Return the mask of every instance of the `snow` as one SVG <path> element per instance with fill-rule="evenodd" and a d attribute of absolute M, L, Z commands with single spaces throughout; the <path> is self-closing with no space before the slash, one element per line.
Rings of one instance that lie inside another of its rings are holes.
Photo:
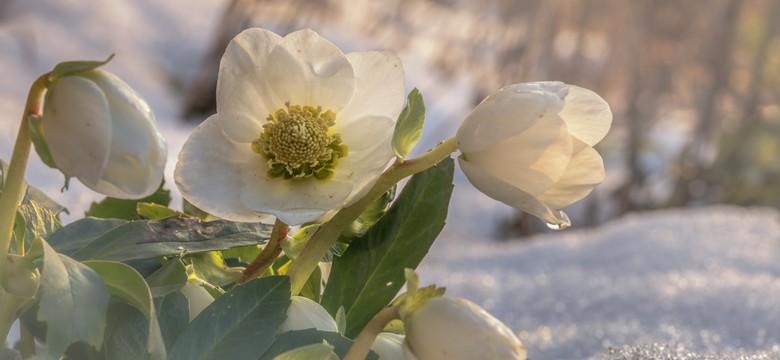
<path fill-rule="evenodd" d="M 482 305 L 519 333 L 533 359 L 780 359 L 780 254 L 778 214 L 775 210 L 720 207 L 635 214 L 592 229 L 574 229 L 501 243 L 486 241 L 485 225 L 512 212 L 471 187 L 460 178 L 457 183 L 447 228 L 420 269 L 423 283 L 432 282 L 448 287 L 448 295 L 465 297 Z M 226 1 L 195 0 L 86 2 L 74 0 L 11 0 L 0 22 L 0 158 L 9 159 L 27 88 L 34 79 L 60 61 L 76 59 L 103 59 L 113 52 L 118 56 L 105 68 L 119 75 L 148 100 L 169 143 L 169 162 L 166 171 L 169 182 L 178 151 L 194 125 L 179 122 L 180 87 L 196 71 Z M 415 61 L 413 54 L 402 54 L 410 85 L 419 87 L 426 97 L 430 115 L 423 146 L 428 147 L 454 132 L 453 123 L 441 119 L 465 115 L 471 100 L 468 78 L 449 82 L 429 78 L 430 71 Z M 70 191 L 59 193 L 63 178 L 32 155 L 27 180 L 70 208 L 73 215 L 65 221 L 79 217 L 91 201 L 101 199 L 73 180 Z M 365 43 L 355 50 L 371 48 Z"/>

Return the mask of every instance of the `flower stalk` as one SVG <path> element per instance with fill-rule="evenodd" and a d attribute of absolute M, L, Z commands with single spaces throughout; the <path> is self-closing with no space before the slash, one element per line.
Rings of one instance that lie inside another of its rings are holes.
<path fill-rule="evenodd" d="M 385 308 L 377 313 L 367 325 L 363 328 L 358 336 L 353 343 L 343 360 L 360 360 L 365 359 L 369 352 L 377 337 L 392 320 L 400 319 L 399 308 L 398 304 Z"/>
<path fill-rule="evenodd" d="M 27 163 L 29 159 L 32 144 L 28 120 L 29 116 L 40 114 L 41 102 L 43 94 L 49 83 L 49 72 L 40 76 L 31 86 L 24 110 L 8 170 L 5 176 L 5 184 L 0 201 L 0 259 L 5 259 L 9 249 L 17 209 L 24 197 L 26 190 L 24 180 Z M 4 273 L 4 260 L 0 264 L 0 274 Z M 24 249 L 19 248 L 18 252 L 23 255 Z"/>
<path fill-rule="evenodd" d="M 243 276 L 235 282 L 240 285 L 244 283 L 256 276 L 264 273 L 273 263 L 279 256 L 282 250 L 281 244 L 286 240 L 289 230 L 289 226 L 281 220 L 277 218 L 271 233 L 269 241 L 262 250 L 252 262 L 243 272 Z"/>
<path fill-rule="evenodd" d="M 404 178 L 423 171 L 439 163 L 457 150 L 455 137 L 446 140 L 428 152 L 416 158 L 405 160 L 396 159 L 395 163 L 379 177 L 377 181 L 365 196 L 353 204 L 340 210 L 331 220 L 323 224 L 312 236 L 306 246 L 290 266 L 288 271 L 292 284 L 292 294 L 297 295 L 301 290 L 314 269 L 330 247 L 335 244 L 339 237 L 355 219 L 394 185 Z"/>

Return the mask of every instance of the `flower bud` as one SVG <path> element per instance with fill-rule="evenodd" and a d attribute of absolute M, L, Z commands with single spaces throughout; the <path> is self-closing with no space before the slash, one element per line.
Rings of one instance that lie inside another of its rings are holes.
<path fill-rule="evenodd" d="M 291 303 L 287 311 L 287 317 L 277 331 L 278 334 L 290 331 L 314 328 L 318 330 L 332 332 L 338 332 L 338 326 L 333 318 L 321 305 L 314 301 L 305 297 L 299 296 L 293 296 Z"/>
<path fill-rule="evenodd" d="M 403 347 L 404 337 L 403 335 L 387 332 L 380 332 L 377 336 L 371 348 L 379 357 L 379 360 L 405 360 Z"/>
<path fill-rule="evenodd" d="M 76 177 L 90 189 L 112 197 L 130 199 L 142 198 L 154 193 L 161 183 L 167 155 L 166 142 L 157 129 L 155 119 L 148 105 L 130 86 L 113 74 L 99 70 L 91 70 L 54 79 L 46 93 L 42 117 L 42 131 L 55 165 L 67 177 Z"/>
<path fill-rule="evenodd" d="M 561 209 L 588 195 L 605 177 L 603 160 L 593 148 L 608 132 L 613 117 L 607 102 L 590 90 L 558 82 L 536 82 L 510 85 L 489 96 L 470 113 L 461 125 L 456 136 L 461 155 L 458 162 L 472 185 L 490 197 L 540 218 L 554 228 L 569 227 L 569 221 Z"/>
<path fill-rule="evenodd" d="M 527 353 L 521 342 L 509 328 L 476 304 L 461 298 L 440 297 L 429 300 L 405 319 L 406 338 L 404 349 L 407 359 L 422 359 L 429 360 L 446 359 L 450 360 L 467 359 L 471 360 L 478 359 L 526 359 Z"/>
<path fill-rule="evenodd" d="M 215 300 L 206 289 L 201 286 L 188 282 L 180 290 L 188 300 L 189 307 L 190 321 L 191 321 L 196 317 Z"/>

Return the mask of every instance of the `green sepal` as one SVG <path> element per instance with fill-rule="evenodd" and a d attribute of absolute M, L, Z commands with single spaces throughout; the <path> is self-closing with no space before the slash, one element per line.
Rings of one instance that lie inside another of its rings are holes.
<path fill-rule="evenodd" d="M 48 81 L 53 82 L 62 77 L 69 76 L 88 71 L 93 70 L 106 64 L 115 56 L 112 53 L 105 61 L 92 61 L 88 60 L 80 61 L 68 61 L 57 64 L 48 75 Z"/>
<path fill-rule="evenodd" d="M 35 149 L 43 163 L 49 167 L 57 169 L 57 168 L 45 138 L 42 123 L 42 117 L 39 115 L 30 115 L 27 119 L 31 139 Z"/>
<path fill-rule="evenodd" d="M 392 141 L 393 150 L 398 158 L 403 159 L 412 151 L 421 138 L 424 125 L 425 115 L 425 107 L 423 99 L 418 89 L 414 88 L 408 95 L 407 104 L 400 114 L 396 123 Z"/>
<path fill-rule="evenodd" d="M 393 305 L 400 305 L 399 314 L 402 320 L 405 321 L 415 311 L 420 308 L 429 300 L 434 298 L 443 296 L 445 294 L 446 288 L 433 285 L 421 288 L 419 286 L 419 277 L 413 269 L 408 268 L 404 270 L 406 281 L 407 292 L 401 295 L 395 300 L 393 301 Z"/>

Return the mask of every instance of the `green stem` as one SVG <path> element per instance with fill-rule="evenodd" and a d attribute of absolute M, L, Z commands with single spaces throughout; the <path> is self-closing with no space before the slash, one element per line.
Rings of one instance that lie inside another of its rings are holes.
<path fill-rule="evenodd" d="M 48 73 L 39 77 L 32 85 L 29 92 L 16 141 L 7 173 L 5 175 L 5 184 L 0 201 L 0 259 L 5 259 L 8 253 L 18 206 L 21 204 L 26 190 L 24 179 L 25 172 L 31 149 L 31 139 L 27 120 L 29 116 L 39 114 L 41 102 L 44 91 L 49 84 Z M 4 273 L 3 262 L 0 262 L 0 274 Z M 24 251 L 22 248 L 16 251 Z"/>
<path fill-rule="evenodd" d="M 456 138 L 450 138 L 428 152 L 416 158 L 403 161 L 397 159 L 393 165 L 379 177 L 374 185 L 365 196 L 353 204 L 342 209 L 329 221 L 324 223 L 312 236 L 303 250 L 291 264 L 288 271 L 292 284 L 292 294 L 297 295 L 319 262 L 331 246 L 336 243 L 339 237 L 355 219 L 359 216 L 372 204 L 398 182 L 407 177 L 423 171 L 439 163 L 457 150 Z"/>
<path fill-rule="evenodd" d="M 344 360 L 362 360 L 366 358 L 378 334 L 381 333 L 389 322 L 396 319 L 400 319 L 398 306 L 392 306 L 384 309 L 375 315 L 369 323 L 363 328 L 343 359 Z"/>
<path fill-rule="evenodd" d="M 247 268 L 243 272 L 243 276 L 235 282 L 238 284 L 242 284 L 256 276 L 262 275 L 273 263 L 278 257 L 282 250 L 281 245 L 287 238 L 289 227 L 286 223 L 277 218 L 273 228 L 268 242 L 262 250 Z"/>
<path fill-rule="evenodd" d="M 31 332 L 27 328 L 24 324 L 20 323 L 20 349 L 19 349 L 23 359 L 26 359 L 35 355 L 35 341 L 33 336 Z"/>

